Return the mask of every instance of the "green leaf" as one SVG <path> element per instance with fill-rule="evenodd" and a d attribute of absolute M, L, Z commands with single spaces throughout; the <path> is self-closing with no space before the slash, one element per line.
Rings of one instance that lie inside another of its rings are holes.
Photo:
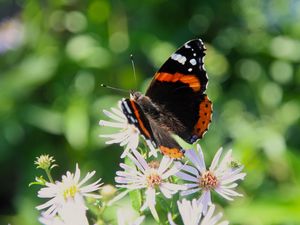
<path fill-rule="evenodd" d="M 29 183 L 29 187 L 31 187 L 33 185 L 40 185 L 45 186 L 45 185 L 47 181 L 42 177 L 44 176 L 39 176 L 41 177 L 36 177 L 35 179 L 36 181 Z"/>
<path fill-rule="evenodd" d="M 133 190 L 135 191 L 131 191 L 129 194 L 131 201 L 133 209 L 137 210 L 135 211 L 140 211 L 140 209 L 142 205 L 142 198 L 141 191 L 139 190 Z"/>
<path fill-rule="evenodd" d="M 168 212 L 171 212 L 171 205 L 172 199 L 167 199 L 162 195 L 161 194 L 156 196 L 156 208 L 159 215 L 159 217 L 161 220 L 162 221 L 167 221 L 167 216 Z M 164 225 L 164 222 L 163 223 Z"/>

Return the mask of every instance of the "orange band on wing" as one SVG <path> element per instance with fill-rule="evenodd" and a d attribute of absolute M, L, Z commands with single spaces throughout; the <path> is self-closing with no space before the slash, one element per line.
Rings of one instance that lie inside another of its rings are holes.
<path fill-rule="evenodd" d="M 183 157 L 184 153 L 184 152 L 177 148 L 170 148 L 160 145 L 162 146 L 159 146 L 160 149 L 163 154 L 169 156 L 170 158 L 179 159 Z"/>
<path fill-rule="evenodd" d="M 172 74 L 163 72 L 158 72 L 160 73 L 156 73 L 155 78 L 156 80 L 164 82 L 176 82 L 178 81 L 186 84 L 190 87 L 195 91 L 199 91 L 201 87 L 201 85 L 199 79 L 194 75 L 187 75 L 179 73 Z"/>
<path fill-rule="evenodd" d="M 144 133 L 148 138 L 151 138 L 150 134 L 144 125 L 142 119 L 141 121 L 140 115 L 137 108 L 136 107 L 134 102 L 132 101 L 130 101 L 131 104 L 134 110 L 134 113 L 138 121 L 139 125 Z"/>
<path fill-rule="evenodd" d="M 199 109 L 198 120 L 194 128 L 194 134 L 195 134 L 201 138 L 207 130 L 209 125 L 211 121 L 212 109 L 212 104 L 210 100 L 209 100 L 207 96 L 205 96 L 205 97 L 199 105 Z"/>

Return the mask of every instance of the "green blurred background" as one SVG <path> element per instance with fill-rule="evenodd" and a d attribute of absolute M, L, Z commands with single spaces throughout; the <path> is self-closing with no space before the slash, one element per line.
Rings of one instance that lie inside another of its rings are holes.
<path fill-rule="evenodd" d="M 36 1 L 12 0 L 1 0 L 0 5 L 0 154 L 1 181 L 0 196 L 0 224 L 27 225 L 37 224 L 38 211 L 33 207 L 44 202 L 36 197 L 37 186 L 28 188 L 28 184 L 44 171 L 37 171 L 32 161 L 41 154 L 52 154 L 60 166 L 54 170 L 54 177 L 58 179 L 67 170 L 74 171 L 76 161 L 84 172 L 95 170 L 98 177 L 103 177 L 103 182 L 114 184 L 114 175 L 119 166 L 121 149 L 116 145 L 107 147 L 98 135 L 109 131 L 98 126 L 98 121 L 105 118 L 102 109 L 115 106 L 118 100 L 128 95 L 101 88 L 100 82 L 121 88 L 145 90 L 153 74 L 174 50 L 189 39 L 201 37 L 208 48 L 205 64 L 209 77 L 208 94 L 214 104 L 213 121 L 209 131 L 201 142 L 206 155 L 212 157 L 218 147 L 233 148 L 235 157 L 244 164 L 247 176 L 240 189 L 246 196 L 230 204 L 224 202 L 225 216 L 233 224 L 300 224 L 300 120 L 300 0 L 224 0 L 198 1 L 135 0 L 121 1 L 91 0 L 87 1 L 71 0 Z M 135 83 L 129 55 L 134 54 L 137 76 Z"/>

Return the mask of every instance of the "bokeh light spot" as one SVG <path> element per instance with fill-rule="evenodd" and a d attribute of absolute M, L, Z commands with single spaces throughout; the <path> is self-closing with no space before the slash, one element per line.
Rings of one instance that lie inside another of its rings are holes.
<path fill-rule="evenodd" d="M 86 95 L 87 94 L 91 93 L 93 90 L 95 85 L 95 81 L 94 76 L 90 73 L 85 71 L 81 71 L 76 75 L 75 80 L 75 87 L 78 91 L 79 92 Z"/>
<path fill-rule="evenodd" d="M 87 145 L 89 128 L 89 120 L 87 112 L 86 103 L 81 100 L 76 98 L 77 99 L 73 99 L 73 101 L 67 110 L 65 116 L 65 133 L 66 137 L 70 144 L 74 149 L 81 150 Z"/>
<path fill-rule="evenodd" d="M 64 24 L 64 20 L 65 12 L 62 10 L 57 10 L 53 12 L 50 16 L 49 20 L 49 24 L 52 29 L 56 31 L 63 31 L 65 29 Z"/>
<path fill-rule="evenodd" d="M 228 69 L 229 65 L 226 58 L 225 59 L 224 55 L 217 51 L 213 46 L 209 45 L 206 44 L 207 50 L 207 51 L 204 62 L 205 66 L 206 67 L 209 74 L 214 76 L 216 77 L 220 77 L 224 76 Z"/>
<path fill-rule="evenodd" d="M 276 82 L 284 84 L 290 82 L 293 77 L 293 68 L 291 64 L 287 62 L 283 61 L 276 61 L 271 64 L 270 71 L 271 75 Z"/>
<path fill-rule="evenodd" d="M 109 64 L 109 63 L 111 59 L 110 55 L 107 50 L 102 47 L 98 45 L 97 41 L 90 36 L 88 35 L 80 35 L 71 39 L 67 44 L 66 48 L 66 52 L 69 57 L 75 61 L 78 61 L 82 63 L 87 66 L 99 68 L 103 67 Z"/>
<path fill-rule="evenodd" d="M 119 53 L 124 51 L 128 48 L 129 44 L 129 41 L 128 34 L 124 32 L 120 31 L 112 33 L 109 39 L 109 45 L 112 50 L 113 51 Z"/>
<path fill-rule="evenodd" d="M 242 77 L 246 80 L 250 81 L 254 81 L 258 79 L 260 76 L 262 72 L 262 69 L 260 65 L 257 61 L 250 59 L 243 59 L 237 64 L 239 72 L 241 76 Z"/>
<path fill-rule="evenodd" d="M 281 102 L 282 98 L 282 89 L 279 85 L 275 84 L 277 83 L 269 82 L 263 88 L 261 92 L 261 98 L 264 103 L 269 106 L 275 107 L 276 106 Z"/>
<path fill-rule="evenodd" d="M 156 41 L 151 48 L 150 53 L 150 59 L 157 69 L 158 68 L 168 59 L 174 50 L 175 52 L 175 47 L 171 44 L 167 42 Z"/>
<path fill-rule="evenodd" d="M 282 36 L 278 36 L 280 37 L 275 37 L 271 42 L 270 48 L 271 54 L 275 57 L 292 61 L 299 61 L 300 59 L 300 41 L 292 39 L 288 37 Z"/>
<path fill-rule="evenodd" d="M 85 29 L 87 24 L 87 22 L 86 18 L 82 13 L 77 11 L 74 11 L 67 14 L 66 13 L 65 20 L 65 25 L 67 29 L 71 32 L 72 32 L 76 33 L 81 31 Z"/>
<path fill-rule="evenodd" d="M 268 156 L 269 158 L 273 159 L 280 158 L 284 152 L 286 148 L 286 144 L 284 139 L 283 139 L 282 135 L 278 134 L 273 131 L 269 130 L 267 130 L 263 141 L 263 145 L 265 152 Z"/>

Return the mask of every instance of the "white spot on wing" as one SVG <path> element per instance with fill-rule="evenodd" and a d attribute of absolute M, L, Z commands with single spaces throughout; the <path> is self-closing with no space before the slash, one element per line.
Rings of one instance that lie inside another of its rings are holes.
<path fill-rule="evenodd" d="M 191 72 L 192 70 L 192 68 L 189 68 L 188 71 Z"/>
<path fill-rule="evenodd" d="M 124 101 L 124 105 L 125 107 L 127 112 L 131 114 L 132 114 L 132 112 L 129 107 L 126 101 Z"/>
<path fill-rule="evenodd" d="M 130 119 L 132 123 L 135 123 L 135 118 L 133 116 L 129 116 Z"/>
<path fill-rule="evenodd" d="M 171 55 L 171 59 L 172 59 L 182 64 L 183 65 L 184 65 L 187 59 L 186 58 L 186 57 L 180 54 L 177 54 L 175 53 Z"/>
<path fill-rule="evenodd" d="M 196 60 L 194 58 L 189 61 L 191 65 L 192 64 L 194 67 L 197 63 Z"/>

